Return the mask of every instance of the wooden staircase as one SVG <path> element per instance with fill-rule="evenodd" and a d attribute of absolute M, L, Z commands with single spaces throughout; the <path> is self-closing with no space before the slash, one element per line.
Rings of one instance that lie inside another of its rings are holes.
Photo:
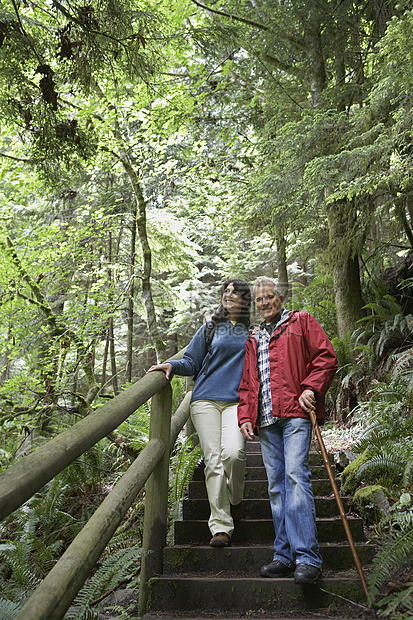
<path fill-rule="evenodd" d="M 209 510 L 202 465 L 196 469 L 183 504 L 183 520 L 174 524 L 174 545 L 164 549 L 163 575 L 151 579 L 149 587 L 149 611 L 143 618 L 147 620 L 168 615 L 168 619 L 176 617 L 256 617 L 296 617 L 299 609 L 304 617 L 330 617 L 353 618 L 369 617 L 365 595 L 355 565 L 321 456 L 315 452 L 310 454 L 320 547 L 324 560 L 323 575 L 318 586 L 296 585 L 293 578 L 271 579 L 259 577 L 259 568 L 272 561 L 274 532 L 267 490 L 267 482 L 262 460 L 259 441 L 248 442 L 244 519 L 236 524 L 230 548 L 212 548 L 207 545 L 211 536 L 208 527 Z M 373 546 L 365 542 L 362 519 L 350 516 L 348 520 L 362 566 L 370 563 L 375 551 Z"/>

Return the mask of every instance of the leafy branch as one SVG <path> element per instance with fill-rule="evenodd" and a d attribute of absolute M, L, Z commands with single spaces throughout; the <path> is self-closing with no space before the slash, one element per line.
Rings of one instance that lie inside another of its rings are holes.
<path fill-rule="evenodd" d="M 83 370 L 85 374 L 88 386 L 88 393 L 85 399 L 88 404 L 92 402 L 98 393 L 99 387 L 96 380 L 87 346 L 83 343 L 82 339 L 72 330 L 61 323 L 60 319 L 57 318 L 37 284 L 23 266 L 11 239 L 7 237 L 5 242 L 1 242 L 0 246 L 11 261 L 16 269 L 21 279 L 29 288 L 31 294 L 27 295 L 16 288 L 16 294 L 22 299 L 36 306 L 44 316 L 51 331 L 52 337 L 57 338 L 65 337 L 74 343 L 77 352 L 78 358 L 81 362 Z"/>

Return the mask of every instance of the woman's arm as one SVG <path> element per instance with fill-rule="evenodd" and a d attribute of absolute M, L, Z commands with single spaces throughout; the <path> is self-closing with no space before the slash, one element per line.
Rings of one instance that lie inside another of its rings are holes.
<path fill-rule="evenodd" d="M 207 352 L 205 338 L 205 325 L 203 325 L 197 332 L 190 342 L 181 360 L 173 360 L 160 364 L 154 365 L 149 368 L 148 372 L 159 370 L 164 371 L 167 379 L 171 379 L 173 374 L 184 376 L 191 376 L 197 374 L 201 367 Z"/>

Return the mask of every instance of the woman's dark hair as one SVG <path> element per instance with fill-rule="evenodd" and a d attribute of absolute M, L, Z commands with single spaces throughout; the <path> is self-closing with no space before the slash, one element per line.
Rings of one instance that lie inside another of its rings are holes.
<path fill-rule="evenodd" d="M 238 321 L 245 325 L 248 329 L 250 325 L 251 293 L 250 288 L 247 282 L 237 279 L 229 279 L 221 285 L 220 294 L 220 298 L 221 302 L 218 308 L 214 313 L 211 320 L 215 322 L 222 320 L 228 316 L 228 312 L 222 305 L 222 297 L 224 292 L 229 285 L 232 284 L 235 291 L 241 295 L 241 297 L 245 304 L 241 311 Z"/>

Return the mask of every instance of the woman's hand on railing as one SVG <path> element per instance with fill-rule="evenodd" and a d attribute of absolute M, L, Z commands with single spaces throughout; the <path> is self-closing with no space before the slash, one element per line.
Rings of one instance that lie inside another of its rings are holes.
<path fill-rule="evenodd" d="M 168 362 L 160 364 L 156 365 L 153 365 L 148 369 L 147 374 L 148 372 L 157 371 L 161 371 L 165 372 L 166 379 L 170 381 L 172 369 L 172 364 Z"/>

